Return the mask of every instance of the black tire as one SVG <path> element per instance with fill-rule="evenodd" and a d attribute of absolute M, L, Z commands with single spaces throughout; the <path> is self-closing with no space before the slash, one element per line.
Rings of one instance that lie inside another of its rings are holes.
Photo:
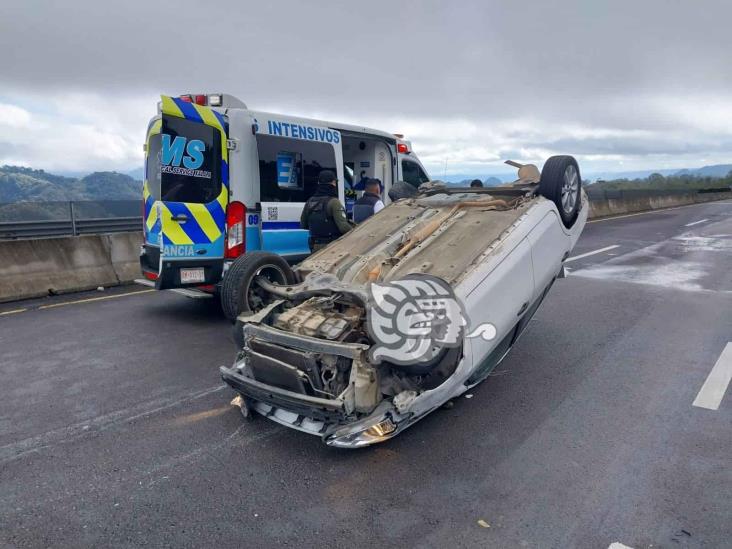
<path fill-rule="evenodd" d="M 577 218 L 581 203 L 581 177 L 578 164 L 574 157 L 563 155 L 550 157 L 543 166 L 539 187 L 539 193 L 546 198 L 554 202 L 562 219 L 564 225 L 568 228 L 572 226 Z"/>
<path fill-rule="evenodd" d="M 267 277 L 271 282 L 279 284 L 294 284 L 295 276 L 286 260 L 275 254 L 259 251 L 247 253 L 236 259 L 225 275 L 221 287 L 220 298 L 223 311 L 226 318 L 234 322 L 237 316 L 243 312 L 256 312 L 264 305 L 254 301 L 259 298 L 252 286 L 254 278 L 259 275 Z"/>

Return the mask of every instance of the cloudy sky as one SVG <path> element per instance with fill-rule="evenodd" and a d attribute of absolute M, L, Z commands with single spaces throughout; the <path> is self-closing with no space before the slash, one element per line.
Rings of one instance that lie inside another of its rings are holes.
<path fill-rule="evenodd" d="M 219 1 L 20 1 L 0 4 L 0 164 L 21 164 L 56 171 L 131 170 L 141 165 L 144 132 L 160 94 L 224 91 L 238 96 L 252 108 L 355 123 L 406 134 L 432 175 L 504 173 L 501 161 L 506 158 L 540 163 L 550 154 L 563 153 L 577 156 L 586 172 L 686 167 L 732 162 L 732 3 L 727 0 L 674 1 L 650 0 L 394 2 L 390 1 L 335 2 Z"/>

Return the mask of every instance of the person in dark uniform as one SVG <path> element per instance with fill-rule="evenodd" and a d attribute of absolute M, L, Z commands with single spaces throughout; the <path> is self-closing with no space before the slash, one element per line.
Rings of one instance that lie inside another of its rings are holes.
<path fill-rule="evenodd" d="M 379 180 L 373 178 L 366 181 L 365 186 L 365 192 L 356 202 L 353 209 L 353 219 L 355 223 L 359 223 L 365 220 L 385 207 L 381 197 L 381 185 Z"/>
<path fill-rule="evenodd" d="M 330 170 L 322 170 L 318 178 L 318 185 L 314 194 L 307 200 L 302 213 L 300 223 L 301 228 L 306 229 L 310 231 L 309 243 L 311 251 L 314 252 L 324 247 L 331 242 L 352 229 L 353 227 L 347 220 L 344 208 L 338 198 L 336 174 Z"/>
<path fill-rule="evenodd" d="M 366 175 L 366 170 L 361 170 L 359 180 L 357 181 L 353 187 L 354 190 L 359 191 L 364 191 L 365 189 L 365 185 L 369 178 Z"/>

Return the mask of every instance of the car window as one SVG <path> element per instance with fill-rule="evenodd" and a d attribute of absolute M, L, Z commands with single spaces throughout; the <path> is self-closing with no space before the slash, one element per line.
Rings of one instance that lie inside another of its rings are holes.
<path fill-rule="evenodd" d="M 407 160 L 402 160 L 402 180 L 418 188 L 423 183 L 429 181 L 428 177 L 419 165 L 415 162 Z"/>
<path fill-rule="evenodd" d="M 322 170 L 330 170 L 336 172 L 335 150 L 332 144 L 259 134 L 257 139 L 260 179 L 260 201 L 304 202 L 314 193 L 317 186 L 318 176 Z"/>

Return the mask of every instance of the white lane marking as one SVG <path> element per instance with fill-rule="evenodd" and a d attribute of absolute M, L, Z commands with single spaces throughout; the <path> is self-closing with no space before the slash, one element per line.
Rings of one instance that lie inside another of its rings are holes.
<path fill-rule="evenodd" d="M 136 291 L 100 297 L 90 298 L 44 305 L 38 307 L 39 310 L 46 309 L 56 308 L 71 305 L 106 300 L 154 292 L 155 289 L 148 290 Z"/>
<path fill-rule="evenodd" d="M 693 403 L 694 406 L 711 410 L 718 410 L 725 393 L 732 377 L 732 342 L 728 342 L 696 397 Z"/>
<path fill-rule="evenodd" d="M 586 253 L 571 257 L 565 260 L 565 263 L 570 262 L 590 256 L 614 249 L 619 247 L 619 245 L 612 245 L 597 250 L 591 251 Z"/>
<path fill-rule="evenodd" d="M 612 542 L 608 548 L 609 549 L 634 549 L 631 547 L 623 544 L 619 542 Z"/>
<path fill-rule="evenodd" d="M 698 221 L 690 223 L 685 225 L 685 227 L 690 227 L 710 220 L 708 219 L 703 219 Z"/>
<path fill-rule="evenodd" d="M 21 308 L 21 309 L 10 310 L 2 312 L 0 312 L 0 316 L 15 314 L 19 313 L 24 312 L 28 309 L 25 308 Z"/>
<path fill-rule="evenodd" d="M 592 219 L 587 221 L 586 224 L 608 221 L 649 214 L 666 212 L 679 209 L 703 205 L 727 205 L 732 204 L 732 202 L 724 201 L 712 201 L 710 202 L 704 202 L 668 208 L 664 208 L 653 210 L 645 211 L 629 214 L 609 216 L 598 219 Z"/>

